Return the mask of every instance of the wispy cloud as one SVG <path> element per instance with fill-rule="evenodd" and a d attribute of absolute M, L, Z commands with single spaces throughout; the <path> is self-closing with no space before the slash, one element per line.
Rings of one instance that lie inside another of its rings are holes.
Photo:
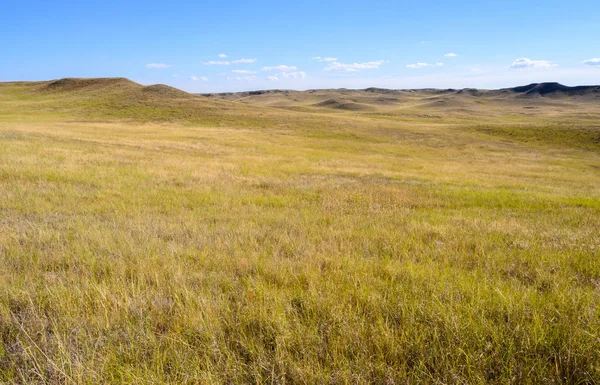
<path fill-rule="evenodd" d="M 256 71 L 244 70 L 232 70 L 231 73 L 236 74 L 253 74 L 257 73 Z"/>
<path fill-rule="evenodd" d="M 527 58 L 519 58 L 514 61 L 508 68 L 514 69 L 537 68 L 548 68 L 553 67 L 557 65 L 545 60 L 531 60 Z"/>
<path fill-rule="evenodd" d="M 171 67 L 171 65 L 162 63 L 151 63 L 146 65 L 146 68 L 155 69 L 163 69 Z"/>
<path fill-rule="evenodd" d="M 228 57 L 228 55 L 224 54 L 219 54 L 218 57 L 224 59 Z"/>
<path fill-rule="evenodd" d="M 199 77 L 195 76 L 190 76 L 189 79 L 195 81 L 206 81 L 204 82 L 208 81 L 208 78 L 204 76 Z"/>
<path fill-rule="evenodd" d="M 298 71 L 300 72 L 294 72 L 290 73 L 286 72 L 282 72 L 281 75 L 283 78 L 290 79 L 305 79 L 306 77 L 306 73 L 302 71 Z"/>
<path fill-rule="evenodd" d="M 277 81 L 280 79 L 276 76 L 268 76 L 266 79 L 269 81 Z"/>
<path fill-rule="evenodd" d="M 256 59 L 240 59 L 230 62 L 233 64 L 249 64 L 254 63 L 258 60 Z"/>
<path fill-rule="evenodd" d="M 230 62 L 228 61 L 207 61 L 209 62 L 205 62 L 204 65 L 230 65 Z"/>
<path fill-rule="evenodd" d="M 600 67 L 600 58 L 594 58 L 587 60 L 582 63 L 589 66 L 596 66 Z"/>
<path fill-rule="evenodd" d="M 270 66 L 264 67 L 263 66 L 262 71 L 293 71 L 297 70 L 297 67 L 295 66 L 280 65 L 278 66 Z"/>
<path fill-rule="evenodd" d="M 315 60 L 316 60 L 320 62 L 335 62 L 339 59 L 331 57 L 323 57 L 317 56 L 310 59 Z"/>
<path fill-rule="evenodd" d="M 356 63 L 348 64 L 336 62 L 333 62 L 323 69 L 326 71 L 341 72 L 356 72 L 363 69 L 377 69 L 387 61 L 381 60 L 379 61 L 374 61 L 362 63 Z"/>
<path fill-rule="evenodd" d="M 454 53 L 448 53 L 443 56 L 447 57 L 457 57 L 458 55 Z"/>
<path fill-rule="evenodd" d="M 444 66 L 444 63 L 440 62 L 435 63 L 431 63 L 417 62 L 419 63 L 409 64 L 405 66 L 408 68 L 413 69 L 417 69 L 431 67 L 440 67 Z"/>

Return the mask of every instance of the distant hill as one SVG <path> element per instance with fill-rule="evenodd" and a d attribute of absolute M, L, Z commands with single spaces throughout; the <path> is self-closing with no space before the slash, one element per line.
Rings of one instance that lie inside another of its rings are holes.
<path fill-rule="evenodd" d="M 306 112 L 315 112 L 369 114 L 384 114 L 388 116 L 405 116 L 409 114 L 422 117 L 425 113 L 440 119 L 443 115 L 431 115 L 434 111 L 444 115 L 450 114 L 468 116 L 499 114 L 507 113 L 510 109 L 511 113 L 522 113 L 525 108 L 529 114 L 541 112 L 540 108 L 559 109 L 571 104 L 578 105 L 600 102 L 600 86 L 584 86 L 570 87 L 555 83 L 535 83 L 524 86 L 494 90 L 468 88 L 460 89 L 389 89 L 372 87 L 360 90 L 340 89 L 327 89 L 300 91 L 284 90 L 266 90 L 234 93 L 210 94 L 198 94 L 206 98 L 228 100 L 245 104 Z"/>
<path fill-rule="evenodd" d="M 338 89 L 315 89 L 303 91 L 283 90 L 276 89 L 239 92 L 215 93 L 205 93 L 196 95 L 207 97 L 226 98 L 234 97 L 238 98 L 255 96 L 274 95 L 281 94 L 286 95 L 298 93 L 337 92 L 343 93 L 354 92 L 361 92 L 372 94 L 383 94 L 387 95 L 408 94 L 433 94 L 437 95 L 444 94 L 467 94 L 473 96 L 490 96 L 508 93 L 534 95 L 542 95 L 542 96 L 554 94 L 575 95 L 594 95 L 600 93 L 600 85 L 569 87 L 556 82 L 547 82 L 545 83 L 533 83 L 528 85 L 494 90 L 469 88 L 459 89 L 437 89 L 433 88 L 411 89 L 389 89 L 372 87 L 360 90 Z"/>
<path fill-rule="evenodd" d="M 511 88 L 507 89 L 516 93 L 523 93 L 527 95 L 540 95 L 544 96 L 549 95 L 558 95 L 562 94 L 569 95 L 581 95 L 600 94 L 600 86 L 579 86 L 571 87 L 563 85 L 559 83 L 550 82 L 548 83 L 534 83 L 524 86 Z"/>
<path fill-rule="evenodd" d="M 10 108 L 3 112 L 0 104 L 0 113 L 24 114 L 61 114 L 68 116 L 90 119 L 102 119 L 109 118 L 139 121 L 153 121 L 162 122 L 177 121 L 194 122 L 214 125 L 230 121 L 239 121 L 239 116 L 252 115 L 244 105 L 216 99 L 203 98 L 166 85 L 155 85 L 145 86 L 124 78 L 65 78 L 57 80 L 38 82 L 14 82 L 0 83 L 0 101 L 10 102 Z"/>
<path fill-rule="evenodd" d="M 80 96 L 102 96 L 117 95 L 128 99 L 128 100 L 156 98 L 157 99 L 198 99 L 197 96 L 183 91 L 176 88 L 161 84 L 148 86 L 144 86 L 125 78 L 66 78 L 42 83 L 41 82 L 37 92 L 73 95 L 76 93 Z"/>
<path fill-rule="evenodd" d="M 95 91 L 93 90 L 112 88 L 131 88 L 142 87 L 142 86 L 125 78 L 65 78 L 46 82 L 30 83 L 33 86 L 39 86 L 39 91 L 44 92 L 53 92 L 57 93 Z"/>
<path fill-rule="evenodd" d="M 278 119 L 297 123 L 299 115 L 284 112 L 366 115 L 380 115 L 388 119 L 456 119 L 491 118 L 508 114 L 529 115 L 569 113 L 580 113 L 590 119 L 596 119 L 595 107 L 600 103 L 600 86 L 586 86 L 570 87 L 555 83 L 536 83 L 524 86 L 494 90 L 471 89 L 409 89 L 399 90 L 379 88 L 369 88 L 361 90 L 343 89 L 316 89 L 304 91 L 282 90 L 263 90 L 235 93 L 192 94 L 166 85 L 145 86 L 124 78 L 67 78 L 57 80 L 38 82 L 14 82 L 0 83 L 0 114 L 15 116 L 60 116 L 72 119 L 95 120 L 117 119 L 144 122 L 183 122 L 217 126 L 238 125 L 254 125 L 267 126 Z"/>

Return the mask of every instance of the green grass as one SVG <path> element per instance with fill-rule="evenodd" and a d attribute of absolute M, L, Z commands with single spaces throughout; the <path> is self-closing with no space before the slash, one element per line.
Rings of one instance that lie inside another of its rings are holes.
<path fill-rule="evenodd" d="M 20 101 L 8 92 L 0 91 L 0 383 L 173 383 L 343 384 L 460 383 L 598 383 L 600 372 L 600 152 L 578 132 L 598 132 L 590 123 L 574 124 L 573 138 L 562 128 L 560 141 L 540 129 L 546 121 L 561 123 L 546 116 L 499 124 L 494 132 L 473 130 L 473 125 L 424 120 L 392 121 L 351 114 L 307 114 L 220 102 L 228 108 L 204 124 L 177 114 L 175 121 L 136 119 L 147 112 L 124 106 L 117 115 L 100 108 L 89 122 L 89 108 L 70 98 L 72 112 L 61 110 L 46 97 Z M 37 103 L 48 103 L 37 115 L 32 106 Z M 98 100 L 90 97 L 85 103 L 98 106 Z"/>
<path fill-rule="evenodd" d="M 576 121 L 572 122 L 566 122 L 560 125 L 554 124 L 547 124 L 539 126 L 534 125 L 510 126 L 497 125 L 493 126 L 475 127 L 477 131 L 487 134 L 521 142 L 552 144 L 563 146 L 569 146 L 594 150 L 600 150 L 600 127 L 592 125 L 583 125 Z"/>

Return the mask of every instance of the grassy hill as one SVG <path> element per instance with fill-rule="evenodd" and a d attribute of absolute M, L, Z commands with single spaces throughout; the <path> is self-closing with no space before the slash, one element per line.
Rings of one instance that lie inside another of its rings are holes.
<path fill-rule="evenodd" d="M 569 87 L 556 83 L 543 83 L 498 90 L 454 89 L 439 90 L 435 89 L 405 90 L 396 90 L 373 88 L 362 90 L 351 90 L 343 89 L 296 91 L 277 90 L 201 95 L 213 99 L 230 100 L 248 104 L 300 110 L 312 112 L 341 110 L 352 111 L 369 111 L 373 114 L 382 114 L 401 117 L 415 111 L 444 114 L 445 119 L 448 114 L 465 118 L 483 118 L 491 113 L 495 116 L 511 114 L 540 115 L 540 111 L 532 112 L 531 109 L 541 109 L 545 112 L 587 111 L 591 109 L 597 112 L 596 106 L 600 101 L 600 86 L 591 86 Z"/>
<path fill-rule="evenodd" d="M 75 119 L 91 121 L 117 120 L 135 122 L 173 122 L 210 125 L 227 124 L 233 120 L 240 124 L 238 117 L 243 114 L 248 116 L 246 123 L 253 120 L 255 114 L 252 109 L 241 105 L 237 106 L 218 100 L 208 100 L 165 85 L 144 86 L 123 78 L 107 78 L 103 79 L 62 79 L 54 81 L 36 82 L 0 83 L 0 99 L 3 103 L 0 109 L 0 117 L 9 117 L 13 119 L 37 119 L 44 121 L 50 119 L 71 120 Z"/>
<path fill-rule="evenodd" d="M 193 95 L 165 86 L 142 86 L 125 79 L 67 79 L 45 82 L 0 83 L 0 383 L 22 383 L 353 384 L 450 383 L 596 383 L 600 377 L 600 128 L 600 107 L 594 92 L 527 95 L 528 90 L 354 90 L 278 91 L 206 96 Z"/>

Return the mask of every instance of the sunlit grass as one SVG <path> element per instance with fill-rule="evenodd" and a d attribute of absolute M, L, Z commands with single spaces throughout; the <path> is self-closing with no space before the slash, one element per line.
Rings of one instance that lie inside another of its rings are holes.
<path fill-rule="evenodd" d="M 250 107 L 230 107 L 228 124 L 200 124 L 189 121 L 157 124 L 137 121 L 127 108 L 119 113 L 134 122 L 114 121 L 115 114 L 94 123 L 61 116 L 62 112 L 9 110 L 5 104 L 0 113 L 0 383 L 19 383 L 593 383 L 600 378 L 600 156 L 595 146 L 577 145 L 582 139 L 548 140 L 535 121 L 525 135 L 526 121 L 490 132 L 446 123 L 389 121 L 350 114 L 323 116 Z M 583 124 L 578 130 L 595 133 L 597 129 Z M 246 112 L 254 108 L 252 120 L 244 120 Z"/>

